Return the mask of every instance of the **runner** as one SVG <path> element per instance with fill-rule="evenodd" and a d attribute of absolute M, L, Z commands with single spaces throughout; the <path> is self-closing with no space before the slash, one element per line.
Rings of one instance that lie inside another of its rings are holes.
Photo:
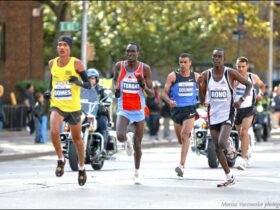
<path fill-rule="evenodd" d="M 240 170 L 244 170 L 251 165 L 251 158 L 250 160 L 251 155 L 249 151 L 249 135 L 248 133 L 249 129 L 252 125 L 253 120 L 255 112 L 255 106 L 256 100 L 261 100 L 265 89 L 265 84 L 260 79 L 258 75 L 248 72 L 249 64 L 248 59 L 244 57 L 239 57 L 236 62 L 236 67 L 241 75 L 251 82 L 255 86 L 259 87 L 259 94 L 256 96 L 254 88 L 252 88 L 248 95 L 241 105 L 237 110 L 235 121 L 235 126 L 238 132 L 241 142 L 242 163 L 236 168 Z M 236 81 L 235 88 L 236 95 L 235 100 L 237 102 L 244 93 L 245 89 L 244 85 Z"/>
<path fill-rule="evenodd" d="M 88 80 L 84 65 L 79 59 L 70 56 L 72 44 L 72 37 L 62 35 L 58 40 L 57 47 L 58 57 L 55 58 L 49 61 L 49 67 L 51 70 L 51 76 L 49 88 L 44 95 L 46 99 L 51 99 L 50 110 L 50 129 L 52 141 L 58 157 L 57 166 L 55 173 L 57 177 L 61 177 L 64 173 L 65 159 L 62 152 L 60 137 L 60 130 L 61 124 L 65 121 L 70 124 L 71 135 L 77 150 L 79 162 L 78 182 L 80 186 L 85 185 L 87 178 L 84 163 L 84 145 L 81 136 L 81 124 L 80 120 L 81 112 L 80 89 L 82 87 L 89 89 L 91 86 Z M 78 80 L 82 77 L 82 81 Z"/>
<path fill-rule="evenodd" d="M 197 104 L 196 95 L 196 90 L 197 86 L 196 82 L 200 75 L 195 72 L 191 72 L 190 68 L 192 63 L 192 59 L 190 54 L 186 53 L 182 53 L 179 58 L 179 69 L 173 72 L 168 75 L 166 83 L 164 87 L 163 95 L 163 99 L 168 103 L 171 109 L 171 117 L 174 122 L 174 126 L 178 141 L 182 145 L 181 148 L 180 162 L 178 167 L 174 168 L 178 176 L 182 177 L 184 173 L 185 163 L 187 155 L 190 142 L 190 136 L 192 129 L 194 125 L 196 110 L 196 102 Z"/>
<path fill-rule="evenodd" d="M 115 95 L 118 100 L 118 107 L 116 129 L 117 135 L 117 139 L 121 142 L 125 142 L 126 151 L 129 156 L 131 156 L 135 150 L 134 158 L 135 164 L 135 169 L 134 180 L 136 184 L 140 183 L 139 175 L 139 171 L 142 153 L 141 148 L 141 144 L 144 132 L 145 115 L 144 111 L 145 107 L 145 100 L 144 91 L 149 97 L 153 97 L 154 95 L 152 84 L 152 76 L 150 67 L 146 64 L 138 61 L 139 49 L 138 45 L 135 43 L 130 43 L 127 45 L 126 52 L 127 60 L 117 62 L 115 66 L 114 73 L 114 79 Z M 135 136 L 132 132 L 127 132 L 127 128 L 129 124 L 133 124 Z"/>
<path fill-rule="evenodd" d="M 202 72 L 201 76 L 198 80 L 199 88 L 199 95 L 201 103 L 204 104 L 207 93 L 207 104 L 209 103 L 208 109 L 209 115 L 209 123 L 210 133 L 214 143 L 216 147 L 216 151 L 218 159 L 221 164 L 224 171 L 226 175 L 226 181 L 222 183 L 217 185 L 217 187 L 224 187 L 235 184 L 235 177 L 231 172 L 226 159 L 224 152 L 225 149 L 230 155 L 234 155 L 235 151 L 235 147 L 231 143 L 233 142 L 228 141 L 232 128 L 235 115 L 235 108 L 239 108 L 242 103 L 246 98 L 252 88 L 252 84 L 247 80 L 237 71 L 228 67 L 224 66 L 225 53 L 223 49 L 214 49 L 212 56 L 213 64 L 213 68 L 207 70 Z M 244 93 L 236 103 L 233 99 L 234 85 L 234 81 L 237 81 L 246 86 Z"/>

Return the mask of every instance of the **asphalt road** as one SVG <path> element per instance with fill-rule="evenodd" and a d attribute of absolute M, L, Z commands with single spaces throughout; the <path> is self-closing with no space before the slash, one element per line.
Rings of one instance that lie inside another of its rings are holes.
<path fill-rule="evenodd" d="M 169 146 L 144 149 L 141 170 L 141 185 L 135 185 L 132 179 L 134 173 L 132 157 L 127 157 L 123 150 L 116 154 L 116 160 L 105 162 L 104 167 L 101 171 L 95 171 L 87 164 L 88 181 L 85 186 L 80 187 L 77 182 L 77 172 L 72 172 L 67 163 L 64 177 L 56 178 L 54 174 L 56 160 L 56 156 L 47 156 L 30 159 L 0 162 L 0 209 L 7 209 L 32 209 L 36 208 L 59 209 L 63 208 L 71 209 L 75 208 L 84 209 L 102 208 L 113 209 L 119 208 L 126 209 L 176 209 L 189 208 L 193 209 L 210 208 L 220 209 L 231 208 L 246 209 L 250 208 L 255 209 L 267 208 L 271 209 L 280 208 L 280 138 L 274 138 L 270 142 L 257 144 L 254 149 L 253 156 L 253 166 L 246 171 L 242 171 L 232 168 L 232 172 L 236 175 L 236 185 L 225 188 L 219 188 L 215 186 L 224 179 L 223 169 L 209 169 L 206 156 L 200 156 L 190 151 L 188 157 L 184 177 L 182 178 L 176 176 L 174 169 L 178 165 L 180 148 L 176 146 Z"/>

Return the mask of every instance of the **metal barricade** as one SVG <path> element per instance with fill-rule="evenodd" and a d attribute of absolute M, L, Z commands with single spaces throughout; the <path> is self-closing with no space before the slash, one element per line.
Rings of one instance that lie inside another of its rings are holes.
<path fill-rule="evenodd" d="M 4 128 L 8 130 L 15 130 L 19 131 L 20 130 L 26 126 L 26 116 L 27 110 L 26 106 L 22 104 L 23 105 L 3 105 L 4 115 L 5 115 Z"/>

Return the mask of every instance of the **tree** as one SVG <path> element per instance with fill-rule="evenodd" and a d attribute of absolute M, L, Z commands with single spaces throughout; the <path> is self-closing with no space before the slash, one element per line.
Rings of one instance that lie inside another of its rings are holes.
<path fill-rule="evenodd" d="M 178 57 L 181 52 L 190 52 L 193 56 L 194 62 L 211 62 L 211 54 L 213 49 L 217 47 L 221 47 L 225 49 L 228 62 L 234 62 L 236 58 L 236 42 L 232 40 L 232 30 L 237 28 L 237 17 L 240 12 L 244 12 L 246 19 L 245 25 L 246 29 L 246 34 L 242 39 L 242 55 L 248 56 L 251 61 L 255 62 L 256 69 L 265 69 L 264 64 L 260 62 L 259 50 L 261 46 L 266 40 L 269 28 L 266 19 L 262 19 L 259 14 L 259 8 L 264 5 L 252 2 L 226 1 L 189 2 L 181 1 L 89 1 L 88 16 L 88 41 L 94 43 L 96 51 L 94 61 L 88 63 L 88 67 L 94 67 L 100 70 L 103 75 L 111 71 L 114 63 L 118 60 L 124 59 L 125 46 L 130 42 L 134 41 L 138 43 L 141 49 L 140 53 L 141 59 L 146 63 L 150 64 L 154 71 L 160 73 L 163 81 L 169 71 L 177 67 Z M 81 6 L 81 2 L 72 2 L 69 5 L 71 15 L 75 21 L 81 21 L 82 17 Z M 75 40 L 75 48 L 78 52 L 81 40 L 81 31 L 73 34 Z M 45 24 L 49 24 L 53 25 L 61 20 L 56 19 L 49 13 L 45 20 Z M 46 38 L 57 31 L 57 27 L 53 27 L 53 31 L 46 27 Z M 47 1 L 49 5 L 56 4 L 62 6 L 64 2 Z M 59 17 L 59 9 L 54 17 Z M 264 52 L 262 56 L 265 60 Z"/>

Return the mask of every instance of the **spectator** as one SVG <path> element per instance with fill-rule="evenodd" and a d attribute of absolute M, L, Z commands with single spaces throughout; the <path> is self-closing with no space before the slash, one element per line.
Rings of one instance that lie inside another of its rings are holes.
<path fill-rule="evenodd" d="M 0 131 L 2 130 L 4 123 L 4 114 L 3 107 L 3 103 L 2 99 L 4 94 L 4 88 L 1 84 L 0 87 Z"/>
<path fill-rule="evenodd" d="M 273 115 L 274 125 L 273 127 L 276 129 L 280 128 L 279 127 L 280 113 L 280 86 L 278 86 L 276 93 L 276 94 L 273 99 L 274 101 L 274 111 Z"/>
<path fill-rule="evenodd" d="M 36 103 L 34 107 L 34 114 L 35 132 L 35 143 L 43 143 L 42 138 L 42 120 L 44 105 L 44 98 L 42 93 L 38 92 L 35 95 Z"/>
<path fill-rule="evenodd" d="M 30 131 L 30 134 L 33 134 L 35 130 L 35 126 L 33 117 L 33 113 L 35 102 L 33 94 L 34 92 L 34 88 L 33 84 L 29 83 L 28 83 L 25 91 L 24 92 L 24 103 L 26 107 L 27 114 L 26 121 L 26 128 L 29 133 Z"/>
<path fill-rule="evenodd" d="M 164 125 L 163 132 L 163 138 L 168 140 L 171 141 L 172 139 L 171 135 L 170 134 L 170 118 L 171 114 L 170 112 L 170 108 L 169 104 L 165 101 L 163 99 L 163 105 L 161 109 L 161 116 L 162 116 L 164 120 L 163 121 L 163 127 Z"/>
<path fill-rule="evenodd" d="M 159 140 L 158 135 L 159 128 L 160 126 L 160 112 L 161 100 L 159 90 L 160 83 L 157 81 L 153 81 L 153 85 L 155 96 L 151 98 L 149 97 L 147 97 L 146 102 L 148 109 L 149 107 L 150 113 L 149 119 L 148 121 L 148 125 L 150 133 L 150 135 L 155 143 Z"/>

